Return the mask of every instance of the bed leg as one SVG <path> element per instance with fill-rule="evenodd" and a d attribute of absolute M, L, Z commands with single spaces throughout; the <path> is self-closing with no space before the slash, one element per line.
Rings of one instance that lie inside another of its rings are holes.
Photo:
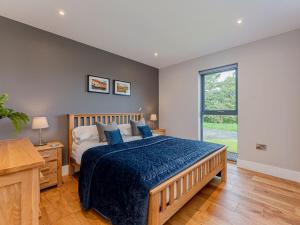
<path fill-rule="evenodd" d="M 223 154 L 223 159 L 222 159 L 224 163 L 224 167 L 221 171 L 221 180 L 222 182 L 226 182 L 227 180 L 227 150 L 226 148 Z"/>
<path fill-rule="evenodd" d="M 148 225 L 160 225 L 159 222 L 159 209 L 160 205 L 159 200 L 159 193 L 156 193 L 152 195 L 150 194 L 149 202 L 148 219 Z"/>
<path fill-rule="evenodd" d="M 70 163 L 69 168 L 69 175 L 72 176 L 74 175 L 74 165 L 73 167 L 72 163 Z"/>

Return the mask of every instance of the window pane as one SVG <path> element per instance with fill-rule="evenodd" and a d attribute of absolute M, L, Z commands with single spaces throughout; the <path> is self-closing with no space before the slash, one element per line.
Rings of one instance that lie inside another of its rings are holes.
<path fill-rule="evenodd" d="M 231 70 L 229 71 L 206 75 L 204 76 L 205 94 L 205 110 L 236 110 L 236 70 Z"/>
<path fill-rule="evenodd" d="M 228 147 L 227 151 L 237 153 L 237 126 L 238 122 L 237 120 L 237 116 L 233 116 L 213 115 L 205 115 L 203 118 L 203 140 L 205 141 L 222 144 L 226 145 Z"/>

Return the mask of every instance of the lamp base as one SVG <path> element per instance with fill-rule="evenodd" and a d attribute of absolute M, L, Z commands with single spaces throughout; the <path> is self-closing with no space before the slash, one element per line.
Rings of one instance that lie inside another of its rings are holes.
<path fill-rule="evenodd" d="M 33 145 L 35 146 L 44 146 L 48 144 L 46 143 L 40 143 L 38 144 Z"/>
<path fill-rule="evenodd" d="M 39 144 L 34 145 L 37 146 L 43 146 L 48 144 L 46 142 L 45 144 L 42 140 L 42 129 L 39 129 Z"/>

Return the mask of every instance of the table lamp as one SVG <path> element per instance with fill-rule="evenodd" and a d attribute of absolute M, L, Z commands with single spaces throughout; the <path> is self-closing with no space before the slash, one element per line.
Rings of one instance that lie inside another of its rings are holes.
<path fill-rule="evenodd" d="M 45 143 L 43 143 L 42 140 L 42 129 L 48 128 L 49 127 L 47 119 L 47 117 L 33 117 L 32 124 L 32 129 L 39 129 L 39 142 L 38 146 L 42 146 L 47 144 Z"/>
<path fill-rule="evenodd" d="M 156 128 L 154 126 L 155 121 L 157 121 L 157 114 L 151 114 L 150 117 L 150 121 L 152 121 L 152 129 Z"/>

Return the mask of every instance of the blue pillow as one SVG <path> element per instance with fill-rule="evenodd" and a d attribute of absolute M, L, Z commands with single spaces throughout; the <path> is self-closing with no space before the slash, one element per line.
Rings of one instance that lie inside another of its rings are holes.
<path fill-rule="evenodd" d="M 123 140 L 119 129 L 111 131 L 104 131 L 106 138 L 107 141 L 109 145 L 113 145 L 121 143 L 123 143 Z"/>
<path fill-rule="evenodd" d="M 139 130 L 143 138 L 145 138 L 153 136 L 152 133 L 152 132 L 149 126 L 147 125 L 143 126 L 139 126 L 137 127 Z"/>

